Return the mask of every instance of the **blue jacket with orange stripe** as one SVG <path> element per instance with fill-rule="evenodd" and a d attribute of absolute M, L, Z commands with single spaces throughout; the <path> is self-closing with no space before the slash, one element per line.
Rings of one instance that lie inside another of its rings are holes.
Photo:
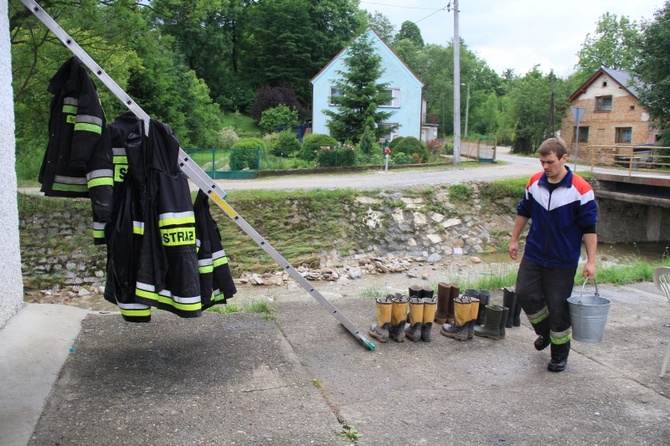
<path fill-rule="evenodd" d="M 577 266 L 580 257 L 582 238 L 585 230 L 594 226 L 598 220 L 598 209 L 593 190 L 588 182 L 565 166 L 568 172 L 560 183 L 552 189 L 544 172 L 539 172 L 533 175 L 527 184 L 524 197 L 517 206 L 517 214 L 532 219 L 524 251 L 524 258 L 530 262 L 551 268 L 573 268 Z"/>

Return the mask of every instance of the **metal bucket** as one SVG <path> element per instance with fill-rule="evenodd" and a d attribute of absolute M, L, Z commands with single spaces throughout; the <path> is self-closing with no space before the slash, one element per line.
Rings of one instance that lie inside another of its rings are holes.
<path fill-rule="evenodd" d="M 568 302 L 571 319 L 572 329 L 572 338 L 577 341 L 588 343 L 596 343 L 601 342 L 603 336 L 609 310 L 612 300 L 599 296 L 597 284 L 595 282 L 595 295 L 584 295 L 585 280 L 581 294 L 572 296 L 568 298 Z"/>

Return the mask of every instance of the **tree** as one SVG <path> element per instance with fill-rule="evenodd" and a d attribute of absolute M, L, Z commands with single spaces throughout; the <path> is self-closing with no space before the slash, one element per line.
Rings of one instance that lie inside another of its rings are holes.
<path fill-rule="evenodd" d="M 395 28 L 391 23 L 388 17 L 380 12 L 376 11 L 373 14 L 367 13 L 367 19 L 368 25 L 374 29 L 378 33 L 382 39 L 388 43 L 392 42 L 393 37 L 396 33 Z"/>
<path fill-rule="evenodd" d="M 419 28 L 414 22 L 406 21 L 402 23 L 400 31 L 396 34 L 395 39 L 396 43 L 402 40 L 409 40 L 418 48 L 424 47 L 424 42 Z"/>
<path fill-rule="evenodd" d="M 578 54 L 579 59 L 576 67 L 581 79 L 585 81 L 602 66 L 618 70 L 631 71 L 639 57 L 639 49 L 641 36 L 640 27 L 637 23 L 624 16 L 618 18 L 616 14 L 611 14 L 607 12 L 599 20 L 594 34 L 588 34 Z"/>
<path fill-rule="evenodd" d="M 335 81 L 335 86 L 341 95 L 330 98 L 332 103 L 336 105 L 337 112 L 330 110 L 323 110 L 330 119 L 329 126 L 331 135 L 341 142 L 350 140 L 354 143 L 358 142 L 366 123 L 373 122 L 376 127 L 374 131 L 377 137 L 381 137 L 389 129 L 384 129 L 381 124 L 390 117 L 393 113 L 378 111 L 378 105 L 388 103 L 392 99 L 388 89 L 388 83 L 377 83 L 383 73 L 381 65 L 381 56 L 377 55 L 367 31 L 359 36 L 347 49 L 344 61 L 347 71 L 337 70 L 341 78 Z"/>
<path fill-rule="evenodd" d="M 640 82 L 636 85 L 641 102 L 647 109 L 652 119 L 662 133 L 661 141 L 665 144 L 670 143 L 670 53 L 668 49 L 670 42 L 670 3 L 666 2 L 664 7 L 656 12 L 653 19 L 643 27 L 641 41 L 640 56 L 633 72 Z"/>

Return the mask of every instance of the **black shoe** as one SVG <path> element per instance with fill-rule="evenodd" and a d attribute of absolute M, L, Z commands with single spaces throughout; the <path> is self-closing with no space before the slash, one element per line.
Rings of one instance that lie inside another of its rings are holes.
<path fill-rule="evenodd" d="M 550 345 L 551 341 L 549 337 L 539 336 L 538 337 L 534 342 L 534 347 L 539 351 L 543 350 Z"/>
<path fill-rule="evenodd" d="M 552 359 L 548 364 L 547 369 L 548 371 L 553 372 L 560 372 L 565 370 L 567 364 L 567 360 L 556 360 Z"/>

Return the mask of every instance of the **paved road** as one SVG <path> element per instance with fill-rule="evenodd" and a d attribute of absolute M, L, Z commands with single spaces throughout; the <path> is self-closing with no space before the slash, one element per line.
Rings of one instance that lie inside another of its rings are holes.
<path fill-rule="evenodd" d="M 362 189 L 402 189 L 417 186 L 433 186 L 443 184 L 467 182 L 472 180 L 489 181 L 502 178 L 521 177 L 528 176 L 542 168 L 537 159 L 517 156 L 509 154 L 509 148 L 499 146 L 496 159 L 501 162 L 490 164 L 483 164 L 476 167 L 458 168 L 452 165 L 445 165 L 444 169 L 409 170 L 369 171 L 363 173 L 331 174 L 261 178 L 246 180 L 217 180 L 216 183 L 225 191 L 259 189 L 280 190 L 311 189 L 315 188 L 326 189 L 351 188 Z"/>

